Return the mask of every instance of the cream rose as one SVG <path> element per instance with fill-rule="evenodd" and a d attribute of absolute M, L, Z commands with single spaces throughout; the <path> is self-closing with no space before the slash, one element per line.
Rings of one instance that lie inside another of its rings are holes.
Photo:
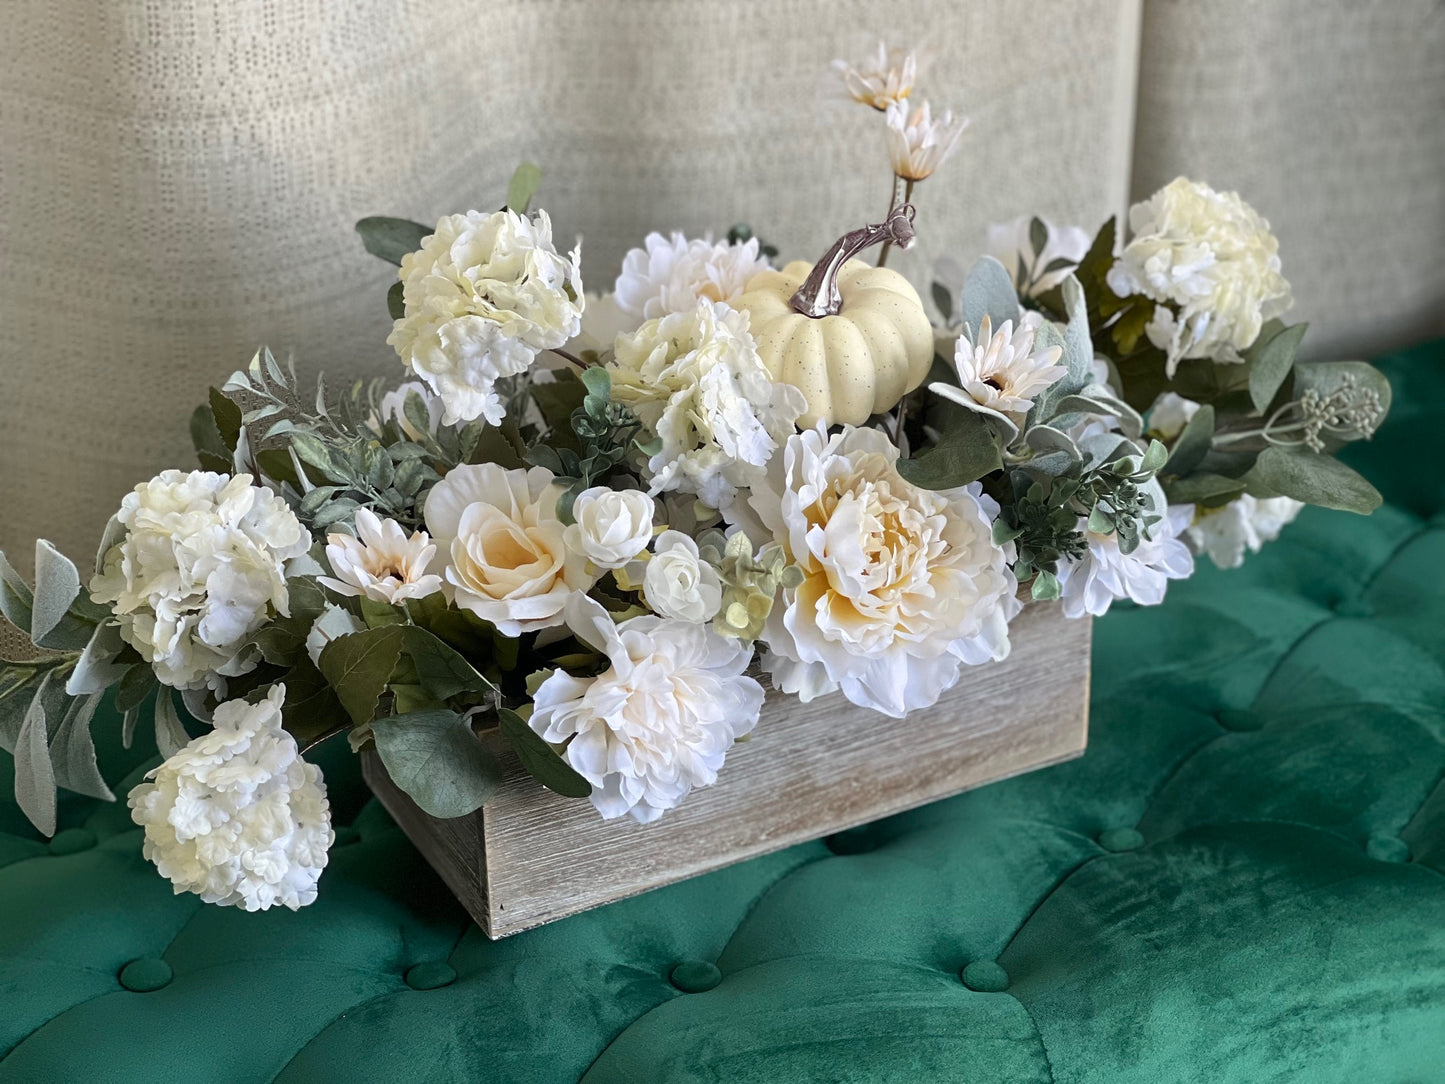
<path fill-rule="evenodd" d="M 618 491 L 602 486 L 588 488 L 576 497 L 573 507 L 574 523 L 566 528 L 564 538 L 569 549 L 583 556 L 599 569 L 618 569 L 645 550 L 652 538 L 653 522 L 653 499 L 641 491 Z"/>
<path fill-rule="evenodd" d="M 662 616 L 695 623 L 709 622 L 716 616 L 722 601 L 721 581 L 716 570 L 701 558 L 697 543 L 687 535 L 675 530 L 666 530 L 658 536 L 653 557 L 648 561 L 644 576 L 644 596 L 649 608 Z"/>

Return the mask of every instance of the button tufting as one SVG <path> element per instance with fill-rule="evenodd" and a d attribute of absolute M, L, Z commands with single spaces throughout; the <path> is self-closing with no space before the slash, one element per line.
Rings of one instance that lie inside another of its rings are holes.
<path fill-rule="evenodd" d="M 1412 856 L 1408 844 L 1397 836 L 1385 834 L 1378 834 L 1370 837 L 1366 846 L 1366 855 L 1375 860 L 1385 862 L 1408 862 Z"/>
<path fill-rule="evenodd" d="M 141 993 L 152 992 L 163 988 L 171 982 L 173 975 L 172 967 L 162 958 L 138 958 L 125 965 L 120 972 L 118 977 L 121 985 L 129 991 Z"/>
<path fill-rule="evenodd" d="M 1101 833 L 1097 838 L 1098 845 L 1109 852 L 1123 852 L 1135 850 L 1143 846 L 1145 842 L 1143 835 L 1134 828 L 1125 827 L 1107 830 Z"/>
<path fill-rule="evenodd" d="M 1265 718 L 1259 712 L 1246 709 L 1224 709 L 1216 713 L 1215 718 L 1219 725 L 1225 729 L 1238 732 L 1246 732 L 1257 731 L 1265 727 Z"/>
<path fill-rule="evenodd" d="M 93 848 L 97 842 L 97 838 L 91 830 L 83 828 L 73 828 L 60 831 L 51 839 L 48 848 L 51 855 L 62 856 L 75 854 Z"/>
<path fill-rule="evenodd" d="M 966 987 L 977 992 L 998 993 L 1006 991 L 1010 983 L 1009 975 L 997 962 L 990 960 L 979 960 L 969 964 L 960 971 L 960 979 Z"/>
<path fill-rule="evenodd" d="M 453 967 L 444 961 L 426 961 L 412 966 L 405 974 L 405 981 L 412 989 L 420 991 L 436 989 L 449 985 L 456 980 L 457 974 Z"/>
<path fill-rule="evenodd" d="M 695 960 L 688 960 L 675 965 L 670 974 L 670 981 L 673 986 L 684 993 L 701 993 L 711 990 L 722 981 L 722 973 L 713 963 Z"/>
<path fill-rule="evenodd" d="M 1335 615 L 1344 618 L 1371 618 L 1375 613 L 1373 605 L 1365 598 L 1361 596 L 1348 596 L 1337 601 L 1333 607 Z"/>

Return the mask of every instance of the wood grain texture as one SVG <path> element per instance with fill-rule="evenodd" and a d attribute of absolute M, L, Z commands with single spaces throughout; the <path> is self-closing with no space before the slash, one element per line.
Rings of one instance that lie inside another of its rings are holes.
<path fill-rule="evenodd" d="M 966 669 L 963 678 L 933 709 L 897 722 L 832 695 L 808 704 L 771 692 L 753 737 L 732 750 L 715 786 L 693 792 L 682 805 L 650 825 L 600 819 L 589 802 L 558 797 L 534 782 L 509 754 L 501 792 L 478 813 L 446 822 L 430 818 L 391 783 L 373 750 L 365 753 L 364 774 L 378 797 L 488 935 L 496 939 L 569 915 L 1079 755 L 1086 745 L 1091 621 L 1066 619 L 1055 605 L 1029 605 L 1011 626 L 1012 654 L 1004 662 Z"/>

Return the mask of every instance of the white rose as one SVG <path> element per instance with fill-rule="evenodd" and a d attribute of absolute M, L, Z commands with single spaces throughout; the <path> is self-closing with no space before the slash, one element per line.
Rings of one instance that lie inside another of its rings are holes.
<path fill-rule="evenodd" d="M 742 295 L 750 278 L 771 266 L 760 253 L 757 238 L 741 244 L 713 243 L 710 237 L 689 241 L 678 231 L 667 237 L 655 232 L 646 236 L 643 247 L 628 251 L 613 290 L 616 307 L 631 320 L 617 330 L 630 333 L 645 321 L 680 312 L 692 312 L 700 298 L 716 302 L 729 302 Z"/>
<path fill-rule="evenodd" d="M 851 702 L 897 717 L 932 704 L 957 681 L 960 662 L 976 663 L 1007 656 L 1007 622 L 1019 611 L 1011 548 L 994 544 L 991 523 L 999 509 L 976 485 L 938 493 L 913 486 L 897 472 L 898 449 L 880 431 L 847 427 L 832 437 L 821 427 L 791 437 L 745 505 L 759 520 L 746 525 L 755 543 L 777 542 L 804 576 L 798 587 L 785 589 L 769 615 L 763 637 L 771 651 L 765 662 L 778 686 L 807 700 L 839 688 Z"/>
<path fill-rule="evenodd" d="M 491 424 L 501 423 L 505 409 L 495 386 L 499 379 L 528 371 L 540 351 L 561 347 L 579 332 L 584 303 L 577 248 L 564 259 L 553 246 L 551 222 L 544 210 L 529 217 L 506 209 L 489 215 L 475 211 L 443 217 L 419 250 L 403 257 L 400 274 L 405 310 L 387 340 L 406 364 L 443 400 L 446 424 L 483 417 Z"/>
<path fill-rule="evenodd" d="M 441 577 L 426 572 L 437 550 L 425 532 L 408 533 L 393 519 L 382 520 L 363 507 L 356 512 L 357 537 L 341 533 L 329 534 L 326 555 L 336 578 L 319 577 L 319 582 L 342 595 L 366 597 L 375 601 L 396 604 L 410 598 L 420 598 L 441 590 Z"/>
<path fill-rule="evenodd" d="M 243 674 L 254 668 L 259 654 L 243 648 L 244 641 L 274 614 L 289 615 L 285 563 L 306 553 L 312 538 L 283 501 L 269 490 L 251 485 L 251 476 L 167 470 L 126 496 L 117 517 L 127 533 L 105 556 L 102 571 L 90 584 L 94 600 L 111 605 L 120 622 L 121 635 L 153 668 L 160 682 L 181 689 L 224 687 L 223 677 Z"/>
<path fill-rule="evenodd" d="M 564 538 L 566 528 L 555 512 L 560 489 L 546 468 L 507 470 L 493 463 L 453 467 L 429 492 L 424 511 L 426 524 L 446 562 L 444 577 L 456 605 L 490 621 L 505 636 L 513 637 L 563 623 L 563 610 L 571 594 L 588 589 L 594 581 L 581 554 L 570 554 Z"/>
<path fill-rule="evenodd" d="M 1115 599 L 1128 598 L 1140 605 L 1154 605 L 1163 601 L 1169 579 L 1187 579 L 1194 572 L 1194 560 L 1180 536 L 1193 518 L 1194 505 L 1172 505 L 1158 522 L 1154 523 L 1133 552 L 1126 554 L 1121 551 L 1116 534 L 1101 535 L 1086 531 L 1087 519 L 1081 517 L 1078 528 L 1084 532 L 1087 549 L 1078 561 L 1061 561 L 1057 571 L 1062 593 L 1062 606 L 1066 617 L 1103 616 Z"/>
<path fill-rule="evenodd" d="M 599 486 L 587 489 L 576 497 L 573 507 L 574 523 L 566 528 L 564 535 L 568 548 L 583 556 L 599 569 L 618 569 L 645 550 L 652 538 L 653 520 L 653 499 L 641 491 L 619 491 Z"/>
<path fill-rule="evenodd" d="M 286 689 L 278 684 L 257 705 L 236 699 L 216 707 L 213 730 L 194 739 L 154 770 L 130 792 L 128 802 L 134 821 L 145 829 L 143 853 L 174 885 L 177 893 L 190 890 L 209 903 L 258 911 L 279 904 L 294 910 L 315 901 L 318 881 L 334 837 L 321 769 L 301 759 L 294 738 L 282 728 L 281 711 Z"/>
<path fill-rule="evenodd" d="M 1286 497 L 1260 499 L 1244 494 L 1220 508 L 1199 510 L 1184 534 L 1194 552 L 1206 553 L 1217 567 L 1224 569 L 1239 567 L 1243 562 L 1246 552 L 1258 552 L 1264 544 L 1277 538 L 1284 527 L 1295 519 L 1304 506 L 1302 502 Z"/>
<path fill-rule="evenodd" d="M 529 722 L 533 730 L 555 746 L 566 742 L 563 759 L 592 785 L 591 802 L 608 820 L 629 813 L 639 822 L 648 823 L 678 804 L 693 788 L 712 785 L 734 740 L 755 728 L 765 695 L 759 683 L 744 673 L 753 657 L 751 645 L 732 637 L 722 637 L 703 625 L 648 616 L 635 617 L 617 626 L 599 603 L 581 594 L 568 603 L 568 625 L 578 637 L 606 655 L 611 667 L 596 678 L 575 678 L 558 669 L 539 686 Z"/>
<path fill-rule="evenodd" d="M 676 530 L 666 530 L 658 536 L 653 557 L 647 562 L 644 578 L 644 597 L 650 609 L 664 617 L 696 623 L 710 622 L 718 612 L 722 599 L 721 582 L 716 570 L 701 559 L 698 546 L 692 538 Z"/>

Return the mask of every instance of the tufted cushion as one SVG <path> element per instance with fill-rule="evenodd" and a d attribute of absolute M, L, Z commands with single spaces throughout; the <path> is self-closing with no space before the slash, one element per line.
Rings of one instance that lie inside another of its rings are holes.
<path fill-rule="evenodd" d="M 250 915 L 175 896 L 144 862 L 124 807 L 68 798 L 49 845 L 28 830 L 11 802 L 0 806 L 0 1080 L 422 1080 L 642 1082 L 943 1081 L 1412 1081 L 1440 1079 L 1445 1039 L 1445 531 L 1437 460 L 1445 414 L 1445 348 L 1439 345 L 1386 360 L 1398 404 L 1387 430 L 1352 458 L 1383 487 L 1388 504 L 1369 519 L 1309 509 L 1279 542 L 1233 573 L 1204 568 L 1157 609 L 1118 608 L 1096 626 L 1092 744 L 1086 757 L 492 944 L 478 932 L 363 788 L 345 747 L 322 750 L 342 830 L 317 904 L 300 912 Z M 114 776 L 139 777 L 148 750 L 120 751 L 112 736 L 103 752 Z"/>

